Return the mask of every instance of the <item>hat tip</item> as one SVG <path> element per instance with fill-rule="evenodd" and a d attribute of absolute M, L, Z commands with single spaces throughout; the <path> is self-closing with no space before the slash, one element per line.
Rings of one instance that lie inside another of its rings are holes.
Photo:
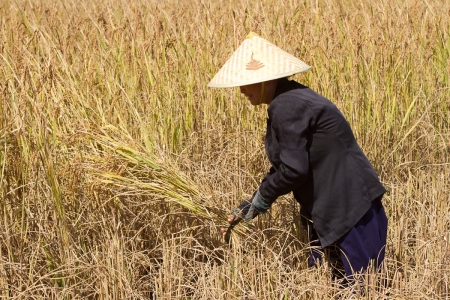
<path fill-rule="evenodd" d="M 251 31 L 252 32 L 248 32 L 250 33 L 245 37 L 248 38 L 252 38 L 256 36 L 260 36 L 256 33 Z"/>

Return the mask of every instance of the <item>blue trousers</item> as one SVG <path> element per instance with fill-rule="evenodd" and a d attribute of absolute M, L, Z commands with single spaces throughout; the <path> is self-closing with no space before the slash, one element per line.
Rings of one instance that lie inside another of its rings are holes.
<path fill-rule="evenodd" d="M 383 207 L 381 202 L 382 196 L 381 196 L 372 201 L 371 207 L 365 215 L 355 224 L 353 228 L 331 245 L 324 249 L 320 245 L 317 234 L 312 225 L 309 228 L 310 234 L 311 250 L 308 261 L 310 266 L 316 266 L 322 262 L 325 252 L 325 258 L 330 261 L 333 267 L 334 275 L 338 277 L 344 277 L 341 271 L 345 271 L 345 277 L 350 280 L 355 273 L 360 273 L 365 271 L 370 266 L 378 268 L 384 260 L 388 221 Z"/>

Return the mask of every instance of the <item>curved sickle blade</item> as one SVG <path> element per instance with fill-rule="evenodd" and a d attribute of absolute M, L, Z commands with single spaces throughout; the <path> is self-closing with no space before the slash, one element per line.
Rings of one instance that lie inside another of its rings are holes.
<path fill-rule="evenodd" d="M 235 218 L 230 225 L 227 230 L 225 236 L 225 242 L 228 244 L 230 244 L 231 233 L 233 228 L 243 219 L 240 218 Z"/>

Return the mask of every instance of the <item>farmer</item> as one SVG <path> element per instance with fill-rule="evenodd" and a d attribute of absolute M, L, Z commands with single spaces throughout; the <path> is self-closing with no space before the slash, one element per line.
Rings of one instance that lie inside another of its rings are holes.
<path fill-rule="evenodd" d="M 380 182 L 374 169 L 357 143 L 350 127 L 343 115 L 333 103 L 304 85 L 287 79 L 287 77 L 311 69 L 308 65 L 254 33 L 250 33 L 210 82 L 208 87 L 240 87 L 240 92 L 246 96 L 252 105 L 268 104 L 267 130 L 265 140 L 265 150 L 272 166 L 251 198 L 230 211 L 228 222 L 234 224 L 242 220 L 249 221 L 268 210 L 279 196 L 292 192 L 295 198 L 301 204 L 301 214 L 307 222 L 312 248 L 309 258 L 309 266 L 314 266 L 326 259 L 331 262 L 334 270 L 341 273 L 340 278 L 349 279 L 355 274 L 364 272 L 371 266 L 377 268 L 383 262 L 387 230 L 387 220 L 381 200 L 386 190 Z"/>

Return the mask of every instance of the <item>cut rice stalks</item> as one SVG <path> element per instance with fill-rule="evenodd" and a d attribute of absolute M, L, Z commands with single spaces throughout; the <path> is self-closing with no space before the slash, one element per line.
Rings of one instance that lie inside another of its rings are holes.
<path fill-rule="evenodd" d="M 95 183 L 106 184 L 117 188 L 117 193 L 132 192 L 136 195 L 144 195 L 154 197 L 159 201 L 176 203 L 187 209 L 195 215 L 221 225 L 227 224 L 228 212 L 222 208 L 211 206 L 206 204 L 211 197 L 199 189 L 198 185 L 180 171 L 177 167 L 158 156 L 148 149 L 135 143 L 127 134 L 112 125 L 102 129 L 99 133 L 89 134 L 92 138 L 91 145 L 98 154 L 90 157 L 98 167 L 91 170 Z M 247 233 L 252 225 L 242 222 L 233 228 L 232 239 L 238 240 Z M 128 136 L 125 142 L 123 136 Z"/>

